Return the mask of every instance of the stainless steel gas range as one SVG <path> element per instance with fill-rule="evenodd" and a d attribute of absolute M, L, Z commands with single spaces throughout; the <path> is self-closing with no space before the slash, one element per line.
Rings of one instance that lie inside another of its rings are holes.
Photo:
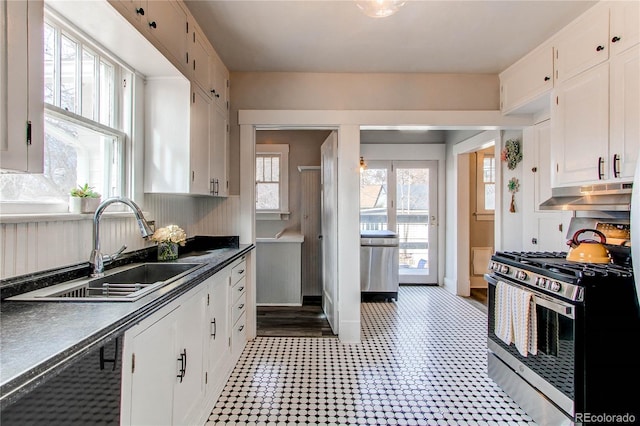
<path fill-rule="evenodd" d="M 488 375 L 540 425 L 554 425 L 590 423 L 631 423 L 640 422 L 640 403 L 635 392 L 627 391 L 636 387 L 640 379 L 640 359 L 634 349 L 640 336 L 640 315 L 631 265 L 589 264 L 566 261 L 566 252 L 496 252 L 491 258 L 489 272 L 485 277 L 489 284 L 488 295 Z M 496 332 L 496 297 L 504 297 L 502 293 L 496 295 L 499 281 L 504 286 L 530 293 L 531 310 L 535 309 L 536 350 L 523 356 L 513 343 L 507 344 Z"/>

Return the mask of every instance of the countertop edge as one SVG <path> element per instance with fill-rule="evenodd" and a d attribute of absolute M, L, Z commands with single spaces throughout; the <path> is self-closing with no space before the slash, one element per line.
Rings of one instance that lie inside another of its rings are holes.
<path fill-rule="evenodd" d="M 106 343 L 119 334 L 124 334 L 125 331 L 192 289 L 255 248 L 255 244 L 250 244 L 237 248 L 238 252 L 221 262 L 204 266 L 191 273 L 193 276 L 187 281 L 164 294 L 157 297 L 146 305 L 86 338 L 74 345 L 12 378 L 0 386 L 0 410 L 33 389 L 41 382 L 63 370 L 68 362 L 83 355 L 97 345 Z"/>

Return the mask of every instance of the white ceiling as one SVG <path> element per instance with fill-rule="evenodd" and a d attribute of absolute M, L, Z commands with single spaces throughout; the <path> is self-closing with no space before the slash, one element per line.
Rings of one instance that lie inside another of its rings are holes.
<path fill-rule="evenodd" d="M 464 1 L 450 0 L 441 1 L 411 0 L 396 14 L 387 18 L 370 18 L 361 13 L 353 0 L 294 0 L 290 1 L 186 0 L 187 5 L 230 71 L 347 72 L 495 73 L 499 73 L 556 32 L 596 2 L 573 0 L 532 1 L 522 0 L 499 1 L 487 0 Z"/>

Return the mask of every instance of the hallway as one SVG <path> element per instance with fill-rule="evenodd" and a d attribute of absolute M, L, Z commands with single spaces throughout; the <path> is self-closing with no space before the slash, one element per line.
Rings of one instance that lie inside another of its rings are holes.
<path fill-rule="evenodd" d="M 361 345 L 343 345 L 337 339 L 315 338 L 258 337 L 246 347 L 206 425 L 245 424 L 317 424 L 323 425 L 380 424 L 417 424 L 478 425 L 483 424 L 534 425 L 533 421 L 486 375 L 486 313 L 437 286 L 401 287 L 398 303 L 363 303 L 361 312 L 363 332 Z"/>

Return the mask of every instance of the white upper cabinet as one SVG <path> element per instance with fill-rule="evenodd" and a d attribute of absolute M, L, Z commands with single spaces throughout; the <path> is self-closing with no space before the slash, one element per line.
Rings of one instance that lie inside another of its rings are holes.
<path fill-rule="evenodd" d="M 605 61 L 609 58 L 609 9 L 598 5 L 588 11 L 564 30 L 562 35 L 557 40 L 555 52 L 556 81 L 560 83 L 592 67 Z"/>
<path fill-rule="evenodd" d="M 554 186 L 566 186 L 576 184 L 582 184 L 604 179 L 608 176 L 609 170 L 608 151 L 609 125 L 608 121 L 609 103 L 609 63 L 604 63 L 590 71 L 579 75 L 558 86 L 554 91 L 551 110 L 552 146 L 552 164 L 555 168 Z"/>
<path fill-rule="evenodd" d="M 549 94 L 553 87 L 553 49 L 552 45 L 546 45 L 532 52 L 500 74 L 501 110 L 504 114 L 513 113 L 530 113 L 549 108 Z"/>
<path fill-rule="evenodd" d="M 146 23 L 148 27 L 150 35 L 158 41 L 166 50 L 178 63 L 187 64 L 187 35 L 188 31 L 187 16 L 181 5 L 177 2 L 172 0 L 158 1 L 151 0 L 146 2 L 145 12 Z"/>
<path fill-rule="evenodd" d="M 554 186 L 565 186 L 628 181 L 632 179 L 640 148 L 640 49 L 638 30 L 640 26 L 640 7 L 638 2 L 612 2 L 598 4 L 559 34 L 555 43 L 557 48 L 556 65 L 556 79 L 551 108 L 552 132 L 552 168 Z"/>
<path fill-rule="evenodd" d="M 209 97 L 213 97 L 212 88 L 212 71 L 211 48 L 209 43 L 196 24 L 192 21 L 190 24 L 191 35 L 189 37 L 189 53 L 190 67 L 192 71 L 192 79 L 206 92 Z"/>
<path fill-rule="evenodd" d="M 639 23 L 640 17 L 640 1 L 616 1 L 611 4 L 611 29 L 610 33 L 611 51 L 613 55 L 621 53 L 631 47 L 636 46 L 640 43 L 640 27 Z"/>
<path fill-rule="evenodd" d="M 44 125 L 44 75 L 43 52 L 43 1 L 4 1 L 0 3 L 0 23 L 1 27 L 0 44 L 0 58 L 3 64 L 10 64 L 11 66 L 2 66 L 0 72 L 0 154 L 0 168 L 8 170 L 33 173 L 43 173 Z"/>
<path fill-rule="evenodd" d="M 611 62 L 610 100 L 611 104 L 610 117 L 610 158 L 612 170 L 610 177 L 616 179 L 630 180 L 634 177 L 635 166 L 640 154 L 640 44 L 613 58 Z"/>
<path fill-rule="evenodd" d="M 229 106 L 228 102 L 229 92 L 229 71 L 216 53 L 212 54 L 212 68 L 213 72 L 212 91 L 217 107 L 225 112 L 228 118 L 228 112 Z"/>

